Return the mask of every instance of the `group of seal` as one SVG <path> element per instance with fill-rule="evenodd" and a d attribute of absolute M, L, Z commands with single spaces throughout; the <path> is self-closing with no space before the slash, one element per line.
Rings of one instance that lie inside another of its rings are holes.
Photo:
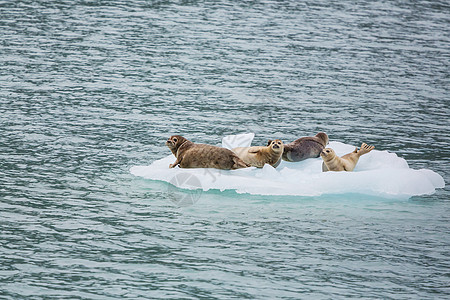
<path fill-rule="evenodd" d="M 331 148 L 325 148 L 329 142 L 328 134 L 320 132 L 313 137 L 302 137 L 288 144 L 284 144 L 280 139 L 273 140 L 269 140 L 266 146 L 238 147 L 231 150 L 225 148 L 204 144 L 196 144 L 179 135 L 172 136 L 167 140 L 166 144 L 169 148 L 176 158 L 175 162 L 169 165 L 170 169 L 178 166 L 182 168 L 213 168 L 227 170 L 232 170 L 254 166 L 255 167 L 262 168 L 265 164 L 269 164 L 275 168 L 279 165 L 282 159 L 289 162 L 298 162 L 310 158 L 316 158 L 320 156 L 323 160 L 322 171 L 353 171 L 361 155 L 368 153 L 375 148 L 364 143 L 359 150 L 357 148 L 352 152 L 339 158 Z"/>

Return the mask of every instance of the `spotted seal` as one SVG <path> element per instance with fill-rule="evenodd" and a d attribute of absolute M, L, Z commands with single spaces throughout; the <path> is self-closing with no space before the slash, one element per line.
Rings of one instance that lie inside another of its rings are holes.
<path fill-rule="evenodd" d="M 170 168 L 174 168 L 178 165 L 182 168 L 212 168 L 228 170 L 232 170 L 241 168 L 250 167 L 246 163 L 239 158 L 235 153 L 228 149 L 205 144 L 196 144 L 179 135 L 174 135 L 167 140 L 166 144 L 177 159 L 174 163 L 169 165 Z"/>
<path fill-rule="evenodd" d="M 337 156 L 333 149 L 329 148 L 325 148 L 320 154 L 323 160 L 322 169 L 323 172 L 332 171 L 353 171 L 358 161 L 361 156 L 368 153 L 376 147 L 363 143 L 358 151 L 358 147 L 352 152 L 340 157 Z"/>

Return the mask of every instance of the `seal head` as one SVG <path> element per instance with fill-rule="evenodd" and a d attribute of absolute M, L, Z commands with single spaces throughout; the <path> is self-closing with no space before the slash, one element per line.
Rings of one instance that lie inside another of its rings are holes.
<path fill-rule="evenodd" d="M 315 135 L 315 137 L 319 140 L 317 141 L 322 141 L 322 144 L 325 148 L 329 143 L 329 138 L 327 134 L 323 132 L 320 132 Z"/>
<path fill-rule="evenodd" d="M 177 151 L 180 146 L 184 143 L 184 142 L 189 141 L 183 137 L 179 135 L 173 135 L 165 143 L 174 155 L 176 156 Z"/>

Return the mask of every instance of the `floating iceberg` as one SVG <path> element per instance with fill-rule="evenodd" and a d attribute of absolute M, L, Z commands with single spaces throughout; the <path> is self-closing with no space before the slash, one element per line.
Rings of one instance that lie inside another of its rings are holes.
<path fill-rule="evenodd" d="M 135 166 L 130 169 L 131 174 L 148 179 L 164 181 L 185 189 L 201 189 L 205 191 L 213 189 L 222 190 L 234 190 L 238 193 L 245 193 L 263 195 L 318 196 L 322 195 L 351 194 L 361 194 L 391 198 L 406 198 L 418 195 L 433 194 L 436 188 L 443 188 L 445 184 L 443 179 L 439 174 L 427 169 L 414 170 L 408 167 L 407 161 L 388 151 L 379 151 L 375 149 L 361 157 L 353 172 L 322 172 L 322 158 L 316 158 L 294 163 L 282 161 L 276 169 L 266 164 L 262 170 L 254 167 L 236 170 L 198 169 L 182 169 L 178 167 L 171 169 L 167 166 L 176 160 L 172 154 L 154 162 L 148 166 Z M 226 148 L 243 147 L 250 146 L 255 134 L 251 133 L 223 137 L 222 146 Z M 328 147 L 333 148 L 337 155 L 341 156 L 354 150 L 354 146 L 335 141 L 331 141 Z"/>

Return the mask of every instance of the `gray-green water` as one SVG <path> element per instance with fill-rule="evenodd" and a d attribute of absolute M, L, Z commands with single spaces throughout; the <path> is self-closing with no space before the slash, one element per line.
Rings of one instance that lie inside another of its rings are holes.
<path fill-rule="evenodd" d="M 402 201 L 352 195 L 311 198 L 238 195 L 232 192 L 210 192 L 201 194 L 197 204 L 183 209 L 172 204 L 168 185 L 136 178 L 128 173 L 132 165 L 145 165 L 170 153 L 163 143 L 172 134 L 179 133 L 196 142 L 218 144 L 224 135 L 254 130 L 257 144 L 276 137 L 288 141 L 323 130 L 334 140 L 357 144 L 363 140 L 405 158 L 412 168 L 430 168 L 443 176 L 448 186 L 450 154 L 449 145 L 450 5 L 444 1 L 140 1 L 0 1 L 0 295 L 1 299 L 42 298 L 75 299 L 156 298 L 279 298 L 328 299 L 345 298 L 440 299 L 449 298 L 450 208 L 448 187 L 434 194 Z"/>

